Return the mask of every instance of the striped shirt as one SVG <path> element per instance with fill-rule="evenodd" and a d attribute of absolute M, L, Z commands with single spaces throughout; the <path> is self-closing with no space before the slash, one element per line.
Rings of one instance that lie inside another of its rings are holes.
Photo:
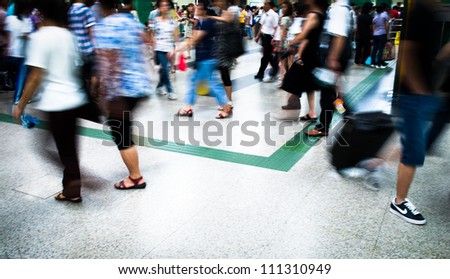
<path fill-rule="evenodd" d="M 89 55 L 93 53 L 94 49 L 91 39 L 89 35 L 88 28 L 95 25 L 96 21 L 94 16 L 92 12 L 85 4 L 81 3 L 74 3 L 70 8 L 68 14 L 69 28 L 75 35 L 77 39 L 79 49 L 82 55 Z"/>

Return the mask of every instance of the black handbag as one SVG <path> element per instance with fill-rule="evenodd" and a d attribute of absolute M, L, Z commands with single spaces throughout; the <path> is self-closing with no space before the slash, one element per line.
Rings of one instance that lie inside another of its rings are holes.
<path fill-rule="evenodd" d="M 284 77 L 281 89 L 285 91 L 298 96 L 301 97 L 302 93 L 305 92 L 318 89 L 318 86 L 315 84 L 313 76 L 309 67 L 300 64 L 296 62 L 294 62 L 286 73 Z"/>

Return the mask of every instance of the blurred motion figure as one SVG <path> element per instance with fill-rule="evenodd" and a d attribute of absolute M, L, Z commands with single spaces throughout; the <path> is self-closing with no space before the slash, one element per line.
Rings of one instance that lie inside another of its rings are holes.
<path fill-rule="evenodd" d="M 398 168 L 397 187 L 397 192 L 390 205 L 390 211 L 407 222 L 418 225 L 426 224 L 425 218 L 407 198 L 409 189 L 413 181 L 417 167 L 423 166 L 424 162 L 429 131 L 428 127 L 440 106 L 438 97 L 433 94 L 433 65 L 439 50 L 440 35 L 437 26 L 436 12 L 439 8 L 434 0 L 416 0 L 408 12 L 404 40 L 402 40 L 399 60 L 400 64 L 400 89 L 399 110 L 403 121 L 400 126 L 402 149 L 401 161 Z"/>

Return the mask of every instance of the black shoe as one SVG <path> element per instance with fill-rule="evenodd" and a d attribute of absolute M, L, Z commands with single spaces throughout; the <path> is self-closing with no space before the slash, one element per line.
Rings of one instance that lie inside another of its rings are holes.
<path fill-rule="evenodd" d="M 255 74 L 254 79 L 259 79 L 261 82 L 263 80 L 263 76 L 256 75 Z"/>
<path fill-rule="evenodd" d="M 426 223 L 425 219 L 412 203 L 407 199 L 405 199 L 405 201 L 400 204 L 396 204 L 395 199 L 394 197 L 390 205 L 390 212 L 391 212 L 407 222 L 418 225 L 422 225 Z"/>

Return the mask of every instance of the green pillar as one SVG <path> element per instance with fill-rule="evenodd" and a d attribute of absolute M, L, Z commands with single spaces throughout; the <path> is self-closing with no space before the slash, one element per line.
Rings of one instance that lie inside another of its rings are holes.
<path fill-rule="evenodd" d="M 134 6 L 136 9 L 137 10 L 140 22 L 144 23 L 148 21 L 148 17 L 151 10 L 153 10 L 152 0 L 134 0 Z"/>

